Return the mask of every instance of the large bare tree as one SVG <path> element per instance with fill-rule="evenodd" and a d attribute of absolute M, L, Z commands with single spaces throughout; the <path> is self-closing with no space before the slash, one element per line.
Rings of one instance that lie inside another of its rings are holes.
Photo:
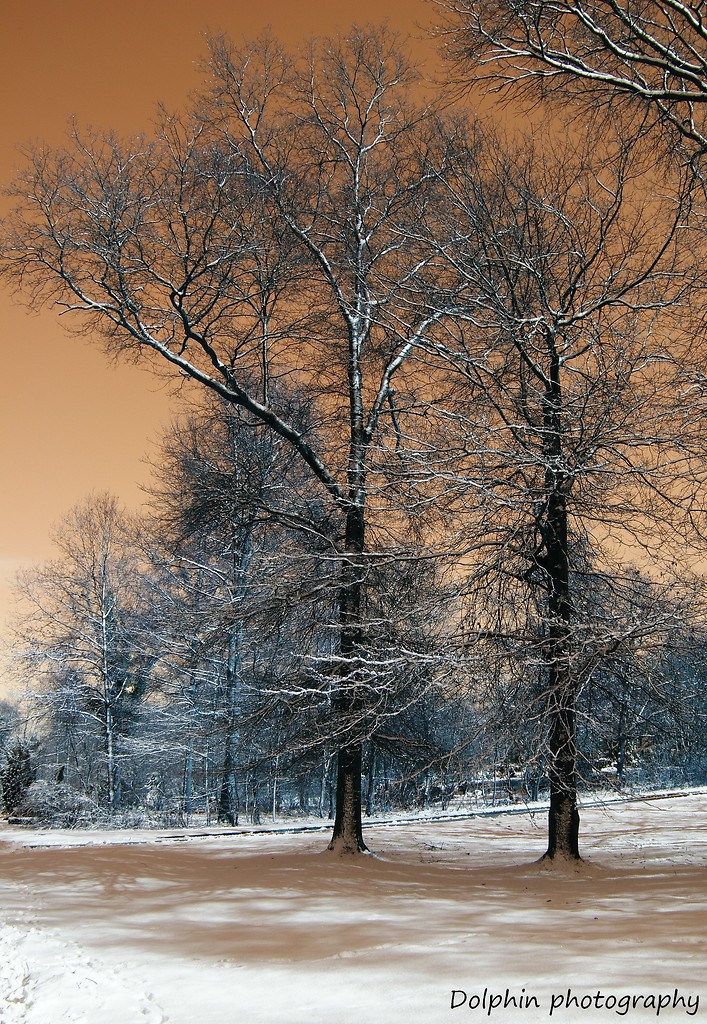
<path fill-rule="evenodd" d="M 339 566 L 334 698 L 342 720 L 361 725 L 374 676 L 365 668 L 363 608 L 370 492 L 375 487 L 394 413 L 393 379 L 432 324 L 445 314 L 439 303 L 428 301 L 437 277 L 436 254 L 420 232 L 438 193 L 445 153 L 434 117 L 410 100 L 415 74 L 392 34 L 354 31 L 346 37 L 320 41 L 294 58 L 268 38 L 240 50 L 221 38 L 212 43 L 203 96 L 184 118 L 163 116 L 153 138 L 121 141 L 112 134 L 74 134 L 65 150 L 35 149 L 14 189 L 17 206 L 3 228 L 2 265 L 33 305 L 55 304 L 82 333 L 102 338 L 108 351 L 134 357 L 152 354 L 171 366 L 175 374 L 207 388 L 289 442 L 340 522 L 332 554 Z M 337 806 L 332 848 L 351 852 L 365 849 L 361 828 L 361 741 L 342 736 L 338 759 Z M 292 418 L 277 396 L 295 390 L 312 408 L 313 433 Z M 272 386 L 286 379 L 287 389 Z"/>
<path fill-rule="evenodd" d="M 576 716 L 581 687 L 606 656 L 631 645 L 654 620 L 647 614 L 631 628 L 592 630 L 591 595 L 602 576 L 589 552 L 603 549 L 604 572 L 622 590 L 617 536 L 639 537 L 644 551 L 662 542 L 680 470 L 686 469 L 667 409 L 680 403 L 674 357 L 679 351 L 678 332 L 670 312 L 687 294 L 690 279 L 680 187 L 643 192 L 647 161 L 618 138 L 558 149 L 548 139 L 508 152 L 492 137 L 461 153 L 446 177 L 452 219 L 458 232 L 458 248 L 444 252 L 468 287 L 456 319 L 437 330 L 431 356 L 444 362 L 448 372 L 436 379 L 438 413 L 458 438 L 447 445 L 448 459 L 457 451 L 458 523 L 469 539 L 463 564 L 469 580 L 468 648 L 514 656 L 532 682 L 521 704 L 521 714 L 545 723 L 550 791 L 548 858 L 579 858 Z"/>

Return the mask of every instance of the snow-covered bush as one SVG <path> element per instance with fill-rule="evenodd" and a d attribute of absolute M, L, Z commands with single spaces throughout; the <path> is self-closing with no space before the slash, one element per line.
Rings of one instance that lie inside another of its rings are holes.
<path fill-rule="evenodd" d="M 22 816 L 33 819 L 35 823 L 55 827 L 68 828 L 83 827 L 104 822 L 105 814 L 90 798 L 63 784 L 44 780 L 40 780 L 32 783 L 27 789 L 17 812 Z"/>
<path fill-rule="evenodd" d="M 32 762 L 29 745 L 19 740 L 7 752 L 5 762 L 0 771 L 0 782 L 2 789 L 3 810 L 5 814 L 14 814 L 22 803 L 28 789 L 34 781 L 36 774 Z"/>

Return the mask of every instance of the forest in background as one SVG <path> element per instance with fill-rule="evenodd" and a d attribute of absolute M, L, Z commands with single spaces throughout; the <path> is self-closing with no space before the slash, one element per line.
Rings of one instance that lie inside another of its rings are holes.
<path fill-rule="evenodd" d="M 127 139 L 77 129 L 63 151 L 36 147 L 14 189 L 16 207 L 2 228 L 2 272 L 35 304 L 53 302 L 111 353 L 159 361 L 202 390 L 162 439 L 146 515 L 129 517 L 110 495 L 91 495 L 56 528 L 57 557 L 18 580 L 17 670 L 29 691 L 21 706 L 3 709 L 3 800 L 7 814 L 63 824 L 259 820 L 266 812 L 334 816 L 333 848 L 363 850 L 362 812 L 488 800 L 550 798 L 549 856 L 578 856 L 577 788 L 704 782 L 704 283 L 704 185 L 689 132 L 664 115 L 652 126 L 629 105 L 607 104 L 583 135 L 549 126 L 509 138 L 456 106 L 419 103 L 417 73 L 393 32 L 361 28 L 293 55 L 268 37 L 242 47 L 214 38 L 202 94 L 184 115 L 162 113 L 153 138 Z M 457 58 L 473 59 L 464 34 L 451 25 Z M 472 15 L 475 3 L 446 4 L 451 18 Z"/>

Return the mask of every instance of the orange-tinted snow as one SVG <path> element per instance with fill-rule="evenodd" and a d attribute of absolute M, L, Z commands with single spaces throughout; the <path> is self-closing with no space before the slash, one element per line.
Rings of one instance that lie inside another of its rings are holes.
<path fill-rule="evenodd" d="M 239 833 L 179 841 L 150 833 L 42 833 L 9 829 L 1 833 L 0 1022 L 14 1024 L 163 1022 L 169 1024 L 433 1024 L 458 1020 L 532 1021 L 551 1020 L 567 1022 L 700 1020 L 707 1012 L 707 863 L 706 794 L 584 810 L 582 818 L 586 862 L 578 870 L 550 871 L 533 861 L 543 850 L 542 818 L 520 815 L 367 829 L 369 843 L 379 856 L 353 862 L 322 853 L 326 833 L 250 835 Z M 491 996 L 502 997 L 510 1005 L 489 1007 Z M 627 995 L 640 997 L 635 1007 L 619 1001 Z M 571 1008 L 561 1006 L 571 988 Z"/>

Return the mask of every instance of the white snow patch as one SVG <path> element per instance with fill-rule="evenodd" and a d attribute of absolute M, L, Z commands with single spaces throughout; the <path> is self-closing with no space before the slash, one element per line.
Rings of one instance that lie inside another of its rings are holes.
<path fill-rule="evenodd" d="M 0 931 L 0 1021 L 5 1024 L 93 1024 L 97 1020 L 163 1024 L 165 1017 L 151 996 L 144 981 L 142 987 L 130 966 L 91 953 L 56 930 L 27 926 L 23 928 L 5 924 Z"/>
<path fill-rule="evenodd" d="M 705 953 L 707 934 L 707 794 L 582 810 L 583 851 L 588 860 L 579 867 L 553 871 L 536 862 L 544 847 L 544 813 L 369 827 L 366 839 L 378 855 L 354 861 L 325 854 L 326 834 L 225 832 L 186 840 L 184 834 L 55 832 L 0 829 L 0 1024 L 410 1024 L 437 1024 L 489 1020 L 504 1024 L 687 1021 L 707 1016 Z M 549 1010 L 553 996 L 566 996 L 568 987 L 578 999 L 641 997 L 624 1014 L 607 1005 Z M 488 1009 L 489 997 L 506 995 L 519 1001 L 531 997 L 539 1003 Z M 451 1009 L 453 990 L 466 992 L 466 1006 Z M 673 1002 L 656 1013 L 656 999 L 669 996 Z M 485 999 L 487 1006 L 469 1010 L 468 999 Z M 675 993 L 694 1002 L 673 1005 Z"/>

